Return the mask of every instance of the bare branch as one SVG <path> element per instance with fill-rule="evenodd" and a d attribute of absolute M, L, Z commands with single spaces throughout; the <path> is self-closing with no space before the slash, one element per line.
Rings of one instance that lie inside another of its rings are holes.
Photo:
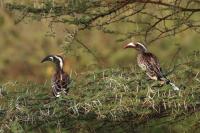
<path fill-rule="evenodd" d="M 198 18 L 198 14 L 200 11 L 200 3 L 196 0 L 176 0 L 172 2 L 168 1 L 154 0 L 130 0 L 106 1 L 102 1 L 98 0 L 94 2 L 94 1 L 87 0 L 87 4 L 80 1 L 78 5 L 74 5 L 69 2 L 62 4 L 57 3 L 53 6 L 45 6 L 45 4 L 39 8 L 36 8 L 30 5 L 19 5 L 8 3 L 5 4 L 8 11 L 10 12 L 17 11 L 22 12 L 22 16 L 19 22 L 27 17 L 25 14 L 39 15 L 41 19 L 47 19 L 51 21 L 51 23 L 61 23 L 69 25 L 73 25 L 77 26 L 78 31 L 94 28 L 102 31 L 106 33 L 122 35 L 123 39 L 117 39 L 123 41 L 126 39 L 129 39 L 133 37 L 142 37 L 147 44 L 151 43 L 159 39 L 180 33 L 184 31 L 190 29 L 199 32 L 199 28 L 200 22 Z M 132 24 L 129 30 L 125 32 L 119 29 L 112 30 L 113 24 L 121 25 L 128 24 Z"/>

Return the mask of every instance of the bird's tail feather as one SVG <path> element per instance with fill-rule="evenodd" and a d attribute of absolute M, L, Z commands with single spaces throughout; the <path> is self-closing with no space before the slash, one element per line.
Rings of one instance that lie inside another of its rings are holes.
<path fill-rule="evenodd" d="M 177 91 L 180 90 L 177 86 L 168 79 L 167 78 L 163 78 L 160 80 L 163 80 L 166 84 L 170 84 L 172 86 L 173 90 Z"/>
<path fill-rule="evenodd" d="M 172 82 L 168 83 L 172 86 L 173 90 L 177 91 L 181 90 L 173 83 Z"/>
<path fill-rule="evenodd" d="M 162 78 L 160 78 L 160 80 L 165 82 L 166 84 L 170 84 L 170 80 L 164 77 Z"/>

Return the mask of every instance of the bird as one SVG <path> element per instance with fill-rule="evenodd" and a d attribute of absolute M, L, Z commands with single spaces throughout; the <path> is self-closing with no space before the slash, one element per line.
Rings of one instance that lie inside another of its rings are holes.
<path fill-rule="evenodd" d="M 179 90 L 179 88 L 173 83 L 168 79 L 166 77 L 163 73 L 161 68 L 160 63 L 158 59 L 155 55 L 148 51 L 144 44 L 143 44 L 139 42 L 133 43 L 135 42 L 130 42 L 124 46 L 125 50 L 127 48 L 132 48 L 136 49 L 139 53 L 137 56 L 137 61 L 138 65 L 142 70 L 146 72 L 146 74 L 150 79 L 155 80 L 161 81 L 167 84 L 170 84 L 174 90 Z"/>
<path fill-rule="evenodd" d="M 69 89 L 69 85 L 71 81 L 70 80 L 70 76 L 66 73 L 64 72 L 63 68 L 64 64 L 64 60 L 63 57 L 62 57 L 58 55 L 49 55 L 47 56 L 40 62 L 43 63 L 47 61 L 53 62 L 56 66 L 56 70 L 55 74 L 53 74 L 51 81 L 52 88 L 52 92 L 55 97 L 60 97 L 62 92 L 64 92 L 65 96 L 68 93 Z"/>

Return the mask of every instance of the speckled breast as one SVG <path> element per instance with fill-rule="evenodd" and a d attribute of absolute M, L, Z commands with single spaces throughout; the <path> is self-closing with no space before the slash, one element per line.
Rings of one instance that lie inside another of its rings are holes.
<path fill-rule="evenodd" d="M 137 57 L 137 61 L 138 65 L 142 70 L 146 71 L 146 65 L 145 65 L 141 54 L 140 53 Z"/>

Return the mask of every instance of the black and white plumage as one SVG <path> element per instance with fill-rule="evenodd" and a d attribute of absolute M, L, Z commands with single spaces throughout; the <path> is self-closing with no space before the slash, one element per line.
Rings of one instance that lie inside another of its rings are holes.
<path fill-rule="evenodd" d="M 163 81 L 167 84 L 170 84 L 173 88 L 175 90 L 179 90 L 179 88 L 174 85 L 176 84 L 174 84 L 168 79 L 164 76 L 161 68 L 160 65 L 159 61 L 156 56 L 151 53 L 147 51 L 147 49 L 143 44 L 138 42 L 134 43 L 130 42 L 132 43 L 126 44 L 124 48 L 135 48 L 138 52 L 139 50 L 139 53 L 137 57 L 137 62 L 139 67 L 146 72 L 146 73 L 150 79 L 155 80 Z"/>
<path fill-rule="evenodd" d="M 57 55 L 48 55 L 48 56 L 44 58 L 41 62 L 44 63 L 42 62 L 50 61 L 54 63 L 55 63 L 56 67 L 56 72 L 52 77 L 52 82 L 51 80 L 52 86 L 52 92 L 55 97 L 60 97 L 61 93 L 67 94 L 69 90 L 68 86 L 70 83 L 70 78 L 68 74 L 64 72 L 63 68 L 64 62 L 63 58 L 61 56 Z"/>

